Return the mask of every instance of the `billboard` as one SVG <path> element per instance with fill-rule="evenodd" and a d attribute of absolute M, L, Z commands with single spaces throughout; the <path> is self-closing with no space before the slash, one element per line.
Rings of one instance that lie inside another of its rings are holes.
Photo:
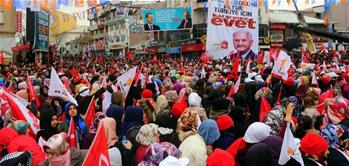
<path fill-rule="evenodd" d="M 255 58 L 257 57 L 258 49 L 258 6 L 257 1 L 253 0 L 248 0 L 246 3 L 241 0 L 231 0 L 231 3 L 227 3 L 223 6 L 223 0 L 212 0 L 208 7 L 207 36 L 206 48 L 207 54 L 211 56 L 215 59 L 220 59 L 228 56 L 233 57 L 240 55 L 242 59 Z"/>
<path fill-rule="evenodd" d="M 50 15 L 49 13 L 44 11 L 39 11 L 41 12 L 35 12 L 35 29 L 34 34 L 35 32 L 34 38 L 34 42 L 33 49 L 37 50 L 38 51 L 48 51 L 49 45 L 49 23 Z"/>
<path fill-rule="evenodd" d="M 150 9 L 146 9 L 142 11 L 143 25 L 144 31 L 161 31 L 174 30 L 187 29 L 191 29 L 192 27 L 192 12 L 190 7 L 186 7 L 188 8 L 172 8 Z"/>

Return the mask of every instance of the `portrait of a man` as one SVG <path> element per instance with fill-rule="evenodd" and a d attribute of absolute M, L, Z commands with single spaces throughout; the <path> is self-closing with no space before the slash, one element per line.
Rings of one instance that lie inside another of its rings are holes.
<path fill-rule="evenodd" d="M 153 31 L 160 30 L 160 27 L 156 25 L 152 22 L 154 22 L 154 17 L 152 13 L 146 13 L 146 24 L 144 24 L 144 30 L 147 31 Z"/>

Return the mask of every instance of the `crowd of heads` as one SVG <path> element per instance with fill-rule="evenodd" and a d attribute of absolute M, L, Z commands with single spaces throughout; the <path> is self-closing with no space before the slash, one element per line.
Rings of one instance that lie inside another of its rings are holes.
<path fill-rule="evenodd" d="M 11 107 L 5 99 L 1 98 L 0 148 L 1 152 L 0 165 L 12 163 L 32 163 L 32 165 L 81 165 L 102 123 L 106 134 L 111 165 L 139 165 L 143 166 L 166 165 L 214 166 L 223 165 L 278 165 L 284 134 L 288 123 L 298 145 L 305 164 L 349 165 L 348 157 L 349 143 L 349 82 L 348 53 L 324 49 L 310 56 L 308 63 L 301 63 L 297 53 L 290 53 L 293 63 L 288 73 L 288 79 L 283 80 L 272 74 L 273 63 L 260 62 L 256 59 L 248 63 L 248 59 L 239 61 L 242 66 L 237 75 L 232 72 L 235 64 L 233 59 L 212 60 L 206 61 L 202 57 L 174 58 L 167 55 L 160 57 L 155 56 L 127 58 L 97 58 L 84 61 L 58 61 L 51 64 L 42 64 L 38 63 L 1 66 L 0 87 L 28 103 L 27 107 L 33 115 L 40 119 L 40 131 L 34 134 L 30 131 L 30 125 L 22 119 L 16 119 Z M 55 68 L 64 86 L 77 101 L 78 105 L 61 98 L 48 95 L 51 66 Z M 116 79 L 130 69 L 137 66 L 138 76 L 134 78 L 129 91 L 126 96 Z M 76 125 L 77 148 L 72 147 L 68 135 L 71 123 Z M 92 103 L 96 109 L 91 125 L 86 123 L 86 111 Z M 38 96 L 38 102 L 29 97 L 29 88 L 27 82 L 27 74 Z M 240 76 L 241 80 L 239 88 L 232 96 L 227 96 Z M 284 165 L 301 165 L 295 159 L 291 159 Z M 41 138 L 45 142 L 39 146 Z M 110 100 L 108 105 L 105 100 Z"/>

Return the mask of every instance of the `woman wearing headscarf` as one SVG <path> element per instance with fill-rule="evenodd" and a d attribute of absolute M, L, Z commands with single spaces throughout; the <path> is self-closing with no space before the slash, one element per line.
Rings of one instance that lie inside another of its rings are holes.
<path fill-rule="evenodd" d="M 214 120 L 210 119 L 203 121 L 199 127 L 198 132 L 199 135 L 203 138 L 205 143 L 206 143 L 207 155 L 210 155 L 213 151 L 213 146 L 212 146 L 214 142 L 218 140 L 220 136 L 220 133 L 217 124 Z"/>
<path fill-rule="evenodd" d="M 178 120 L 179 124 L 178 123 L 179 139 L 182 142 L 179 147 L 179 149 L 182 153 L 182 157 L 187 157 L 190 161 L 189 166 L 201 166 L 206 164 L 207 153 L 206 144 L 203 138 L 197 133 L 198 123 L 198 113 L 195 111 L 185 111 Z"/>
<path fill-rule="evenodd" d="M 238 139 L 231 145 L 230 145 L 226 151 L 228 152 L 234 157 L 236 166 L 237 165 L 245 165 L 246 157 L 246 153 L 251 146 L 264 140 L 269 136 L 270 136 L 271 128 L 267 125 L 263 123 L 259 122 L 253 122 L 248 128 L 244 136 L 244 137 Z"/>
<path fill-rule="evenodd" d="M 26 165 L 30 164 L 31 165 L 32 160 L 32 156 L 30 152 L 26 151 L 21 151 L 23 152 L 16 152 L 10 153 L 3 157 L 0 161 L 0 165 L 9 166 L 16 165 Z"/>
<path fill-rule="evenodd" d="M 229 115 L 222 115 L 218 117 L 216 121 L 220 134 L 220 136 L 218 140 L 214 142 L 213 147 L 214 149 L 219 148 L 224 150 L 226 149 L 234 142 L 235 138 L 235 137 L 232 131 L 234 126 L 234 122 Z"/>
<path fill-rule="evenodd" d="M 122 124 L 118 143 L 117 141 L 117 146 L 120 151 L 122 155 L 122 165 L 132 165 L 134 156 L 136 152 L 138 145 L 137 140 L 136 142 L 136 137 L 141 127 L 144 123 L 143 122 L 143 110 L 141 107 L 135 106 L 129 106 L 128 108 L 127 106 L 123 119 L 123 124 Z M 127 147 L 122 143 L 123 141 L 127 142 L 128 146 Z"/>
<path fill-rule="evenodd" d="M 316 117 L 320 115 L 319 111 L 317 109 L 318 104 L 320 95 L 320 89 L 316 88 L 313 88 L 311 87 L 307 89 L 305 96 L 303 99 L 303 103 L 305 108 L 303 112 L 300 114 L 310 116 L 313 122 L 317 121 L 316 120 Z"/>
<path fill-rule="evenodd" d="M 155 125 L 156 123 L 159 127 L 160 139 L 160 142 L 170 142 L 176 146 L 177 147 L 179 147 L 180 141 L 179 141 L 177 133 L 175 132 L 177 124 L 177 119 L 173 117 L 172 116 L 170 110 L 166 110 L 157 115 L 156 121 Z"/>
<path fill-rule="evenodd" d="M 264 123 L 271 127 L 271 130 L 272 134 L 276 135 L 279 134 L 280 130 L 280 125 L 281 127 L 284 118 L 285 108 L 283 106 L 279 105 L 277 105 L 269 112 L 268 113 L 266 119 L 265 118 Z"/>
<path fill-rule="evenodd" d="M 167 99 L 166 96 L 162 95 L 161 95 L 157 97 L 157 107 L 155 111 L 156 111 L 156 115 L 158 115 L 165 110 L 169 108 L 169 104 Z"/>
<path fill-rule="evenodd" d="M 70 121 L 73 120 L 75 124 L 77 133 L 77 135 L 80 146 L 82 146 L 83 142 L 84 135 L 85 136 L 88 132 L 88 131 L 86 123 L 78 111 L 76 106 L 72 103 L 67 103 L 65 107 L 65 112 L 66 118 L 64 122 L 65 122 L 65 124 L 69 126 L 70 125 Z"/>
<path fill-rule="evenodd" d="M 112 103 L 109 108 L 108 108 L 106 112 L 106 116 L 109 117 L 114 118 L 115 122 L 116 120 L 117 130 L 117 134 L 120 134 L 121 126 L 122 122 L 122 118 L 124 111 L 122 107 L 123 96 L 121 92 L 117 92 L 112 94 Z"/>
<path fill-rule="evenodd" d="M 85 150 L 81 150 L 81 151 L 75 148 L 70 148 L 68 143 L 67 143 L 65 138 L 67 137 L 66 133 L 61 132 L 63 133 L 56 134 L 49 138 L 43 147 L 47 155 L 47 159 L 44 162 L 40 163 L 40 166 L 76 166 L 81 165 L 86 155 L 87 151 Z"/>
<path fill-rule="evenodd" d="M 207 114 L 205 110 L 202 106 L 202 100 L 200 96 L 195 92 L 191 93 L 190 93 L 188 97 L 188 101 L 189 107 L 186 109 L 194 110 L 198 112 L 199 116 L 201 121 L 203 121 L 207 119 Z"/>
<path fill-rule="evenodd" d="M 46 158 L 46 154 L 43 152 L 41 148 L 33 138 L 27 134 L 27 129 L 28 131 L 29 124 L 23 121 L 19 120 L 18 120 L 14 122 L 14 130 L 10 128 L 4 128 L 0 130 L 1 139 L 2 137 L 9 138 L 4 135 L 11 134 L 12 136 L 10 141 L 9 139 L 1 140 L 4 142 L 0 142 L 0 144 L 5 145 L 6 145 L 7 151 L 8 153 L 12 153 L 22 151 L 27 151 L 31 153 L 32 157 L 32 166 L 36 166 Z M 17 132 L 17 133 L 19 135 L 13 134 Z"/>
<path fill-rule="evenodd" d="M 89 149 L 89 148 L 92 143 L 95 136 L 97 132 L 100 121 L 104 118 L 106 118 L 105 114 L 102 112 L 97 112 L 94 116 L 92 124 L 89 129 L 89 131 L 84 137 L 83 145 L 82 145 L 81 149 Z"/>
<path fill-rule="evenodd" d="M 176 158 L 182 157 L 181 156 L 181 154 L 179 150 L 172 144 L 168 142 L 160 142 L 162 143 L 157 143 L 151 144 L 147 150 L 145 155 L 143 159 L 138 165 L 139 166 L 158 166 L 162 160 L 163 161 L 167 156 L 172 156 Z"/>
<path fill-rule="evenodd" d="M 129 106 L 128 108 L 127 106 L 123 119 L 123 123 L 121 127 L 121 130 L 120 135 L 119 139 L 121 139 L 120 137 L 127 136 L 129 136 L 130 132 L 134 129 L 138 128 L 138 129 L 144 124 L 143 119 L 143 111 L 142 107 L 134 106 Z M 137 134 L 134 134 L 134 141 Z M 138 131 L 134 133 L 138 133 Z"/>
<path fill-rule="evenodd" d="M 45 106 L 41 112 L 40 119 L 40 131 L 37 132 L 38 138 L 41 137 L 45 140 L 47 140 L 53 135 L 58 133 L 57 126 L 57 116 L 55 112 L 51 106 Z"/>
<path fill-rule="evenodd" d="M 114 119 L 112 118 L 104 118 L 100 121 L 99 125 L 103 124 L 104 126 L 105 132 L 107 139 L 108 151 L 109 155 L 110 163 L 111 166 L 122 166 L 122 157 L 119 149 L 115 145 L 118 140 L 118 138 L 116 134 L 116 123 Z"/>
<path fill-rule="evenodd" d="M 264 141 L 263 139 L 262 143 L 266 144 L 266 146 L 267 144 L 272 153 L 274 162 L 274 165 L 277 165 L 278 163 L 279 158 L 282 146 L 283 139 L 281 137 L 277 136 L 268 136 Z"/>
<path fill-rule="evenodd" d="M 324 138 L 318 134 L 312 133 L 307 133 L 302 139 L 300 143 L 301 145 L 301 149 L 303 153 L 303 158 L 305 165 L 318 165 L 320 164 L 332 166 L 344 166 L 349 165 L 349 160 L 348 156 L 344 155 L 346 154 L 337 148 L 329 147 L 328 144 Z"/>
<path fill-rule="evenodd" d="M 245 165 L 248 166 L 277 166 L 277 164 L 275 164 L 273 160 L 273 156 L 269 146 L 263 143 L 259 143 L 254 145 L 250 148 L 249 149 L 246 154 L 246 160 L 247 158 Z"/>
<path fill-rule="evenodd" d="M 297 124 L 295 132 L 295 137 L 301 139 L 308 133 L 320 133 L 316 130 L 315 130 L 313 121 L 312 120 L 309 116 L 300 116 L 297 120 L 298 123 Z"/>
<path fill-rule="evenodd" d="M 138 135 L 137 133 L 136 141 L 139 143 L 139 146 L 136 152 L 135 159 L 135 163 L 137 164 L 141 162 L 139 161 L 142 161 L 146 153 L 146 151 L 150 145 L 154 143 L 159 142 L 159 139 L 158 126 L 152 123 L 144 125 L 140 128 Z"/>

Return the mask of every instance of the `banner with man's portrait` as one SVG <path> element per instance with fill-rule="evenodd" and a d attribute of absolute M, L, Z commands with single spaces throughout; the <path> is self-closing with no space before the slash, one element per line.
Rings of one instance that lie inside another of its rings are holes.
<path fill-rule="evenodd" d="M 207 37 L 206 48 L 207 54 L 211 56 L 215 59 L 220 59 L 229 56 L 232 58 L 239 56 L 245 60 L 251 58 L 253 59 L 257 57 L 258 53 L 258 26 L 259 22 L 258 17 L 258 5 L 256 0 L 247 0 L 246 2 L 241 0 L 212 0 L 209 4 L 208 10 L 207 33 Z"/>

